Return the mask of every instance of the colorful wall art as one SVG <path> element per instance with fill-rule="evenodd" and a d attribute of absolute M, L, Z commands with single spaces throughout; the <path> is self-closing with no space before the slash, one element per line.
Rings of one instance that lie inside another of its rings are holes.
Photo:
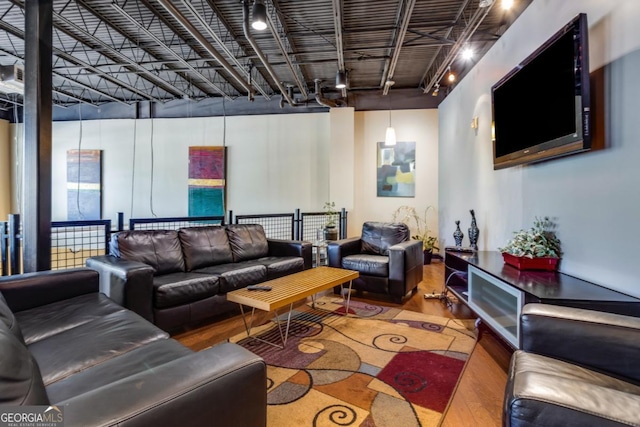
<path fill-rule="evenodd" d="M 189 178 L 188 182 L 189 188 L 189 208 L 188 212 L 189 216 L 210 216 L 225 215 L 226 162 L 226 147 L 214 146 L 193 146 L 189 148 Z"/>
<path fill-rule="evenodd" d="M 101 186 L 102 170 L 102 151 L 86 149 L 78 150 L 67 150 L 67 220 L 94 220 L 101 219 L 102 213 L 102 190 Z"/>
<path fill-rule="evenodd" d="M 415 142 L 404 142 L 398 141 L 394 146 L 388 146 L 383 142 L 378 142 L 377 159 L 377 197 L 415 197 Z"/>

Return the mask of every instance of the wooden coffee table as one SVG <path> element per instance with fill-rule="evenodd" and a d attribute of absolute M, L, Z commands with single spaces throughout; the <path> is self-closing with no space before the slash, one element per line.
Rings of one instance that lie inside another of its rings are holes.
<path fill-rule="evenodd" d="M 352 281 L 360 275 L 357 271 L 321 266 L 268 281 L 260 284 L 273 288 L 269 291 L 240 289 L 227 293 L 227 300 L 239 303 L 247 336 L 280 348 L 285 348 L 291 319 L 293 303 L 309 296 L 314 297 L 317 293 L 340 285 L 342 288 L 345 283 L 349 282 L 347 297 L 344 299 L 344 292 L 341 292 L 345 305 L 345 315 L 348 314 Z M 273 311 L 275 316 L 274 320 L 277 324 L 282 342 L 282 346 L 251 335 L 251 331 L 254 314 L 256 309 L 268 312 Z M 281 327 L 278 310 L 289 304 L 289 310 L 284 334 Z M 247 322 L 243 306 L 252 307 L 250 320 Z M 315 297 L 313 301 L 315 309 Z"/>

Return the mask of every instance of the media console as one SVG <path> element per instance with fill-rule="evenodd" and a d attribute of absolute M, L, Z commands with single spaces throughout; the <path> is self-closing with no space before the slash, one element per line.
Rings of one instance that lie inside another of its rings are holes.
<path fill-rule="evenodd" d="M 524 304 L 534 302 L 568 306 L 640 317 L 640 299 L 558 272 L 519 270 L 504 263 L 500 252 L 484 251 L 469 253 L 445 251 L 445 288 L 477 314 L 482 321 L 514 348 L 520 348 L 519 316 Z"/>

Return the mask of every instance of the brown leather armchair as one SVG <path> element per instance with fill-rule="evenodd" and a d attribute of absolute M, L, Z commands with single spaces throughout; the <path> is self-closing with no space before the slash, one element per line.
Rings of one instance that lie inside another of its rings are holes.
<path fill-rule="evenodd" d="M 329 266 L 359 271 L 360 275 L 353 283 L 353 289 L 392 295 L 396 302 L 400 303 L 403 297 L 416 289 L 418 284 L 423 279 L 423 260 L 422 241 L 410 240 L 410 233 L 408 227 L 402 223 L 364 222 L 361 237 L 350 238 L 328 243 L 328 252 Z"/>
<path fill-rule="evenodd" d="M 513 353 L 505 395 L 503 422 L 504 427 L 531 427 L 535 426 L 554 427 L 602 427 L 640 424 L 640 318 L 573 308 L 543 304 L 529 304 L 524 307 L 520 322 L 522 338 L 522 349 Z"/>

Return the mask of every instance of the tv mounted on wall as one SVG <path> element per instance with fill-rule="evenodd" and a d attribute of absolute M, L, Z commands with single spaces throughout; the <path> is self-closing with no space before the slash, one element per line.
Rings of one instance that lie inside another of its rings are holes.
<path fill-rule="evenodd" d="M 580 14 L 560 30 L 492 87 L 492 104 L 494 127 L 494 170 L 517 165 L 532 163 L 589 150 L 591 146 L 589 66 L 588 57 L 588 27 L 586 14 Z"/>

